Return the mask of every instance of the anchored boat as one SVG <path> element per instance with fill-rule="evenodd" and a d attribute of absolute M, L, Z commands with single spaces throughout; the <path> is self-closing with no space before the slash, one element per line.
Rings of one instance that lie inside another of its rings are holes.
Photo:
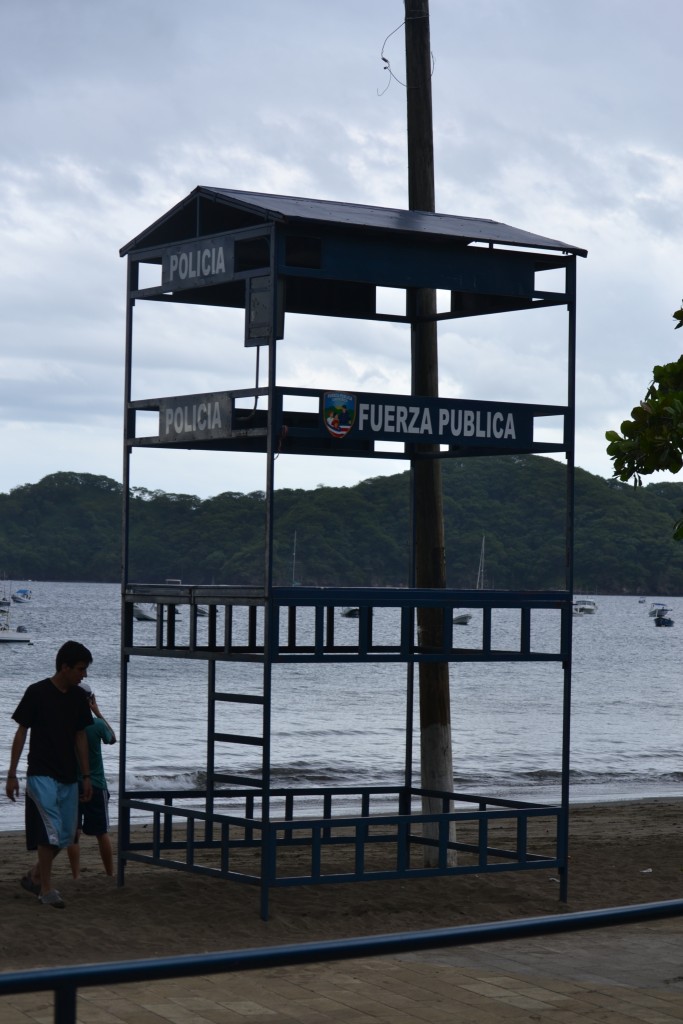
<path fill-rule="evenodd" d="M 32 638 L 23 625 L 18 626 L 16 629 L 11 628 L 9 620 L 9 610 L 0 607 L 0 643 L 32 643 Z"/>

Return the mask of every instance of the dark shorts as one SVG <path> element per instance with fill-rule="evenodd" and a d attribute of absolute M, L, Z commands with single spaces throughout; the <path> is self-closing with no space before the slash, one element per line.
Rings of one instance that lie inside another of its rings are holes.
<path fill-rule="evenodd" d="M 85 835 L 94 836 L 103 835 L 109 831 L 108 803 L 110 796 L 109 791 L 93 786 L 91 800 L 87 802 L 79 802 L 79 828 Z"/>

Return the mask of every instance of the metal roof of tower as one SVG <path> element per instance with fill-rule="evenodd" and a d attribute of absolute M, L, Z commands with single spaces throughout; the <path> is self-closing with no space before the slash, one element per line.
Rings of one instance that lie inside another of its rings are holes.
<path fill-rule="evenodd" d="M 204 216 L 211 220 L 207 206 L 212 207 L 218 225 L 206 223 L 199 233 L 217 229 L 229 230 L 267 222 L 275 222 L 304 225 L 318 224 L 386 234 L 393 233 L 461 242 L 464 246 L 473 243 L 551 250 L 582 256 L 588 255 L 586 250 L 562 241 L 526 231 L 494 220 L 325 200 L 295 197 L 213 187 L 199 186 L 184 199 L 119 250 L 122 256 L 150 245 L 166 243 L 183 237 L 182 223 L 187 219 L 187 237 L 196 236 L 197 232 L 187 213 L 201 200 L 204 206 Z"/>

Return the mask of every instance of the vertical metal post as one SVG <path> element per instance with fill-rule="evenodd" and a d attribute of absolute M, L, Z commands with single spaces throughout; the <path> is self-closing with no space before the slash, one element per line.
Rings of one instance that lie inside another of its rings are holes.
<path fill-rule="evenodd" d="M 130 484 L 130 462 L 131 450 L 128 440 L 134 434 L 135 414 L 130 408 L 132 384 L 133 312 L 135 302 L 132 293 L 139 287 L 139 264 L 128 255 L 127 267 L 126 326 L 124 384 L 124 427 L 122 481 L 121 592 L 120 604 L 121 616 L 120 662 L 119 789 L 117 873 L 117 883 L 120 887 L 124 882 L 125 862 L 121 855 L 122 850 L 126 850 L 130 842 L 130 827 L 129 810 L 122 806 L 126 793 L 127 713 L 127 691 L 128 659 L 124 652 L 127 644 L 132 642 L 133 619 L 132 608 L 127 608 L 124 597 L 129 575 Z"/>
<path fill-rule="evenodd" d="M 76 1024 L 77 1020 L 77 991 L 75 983 L 69 983 L 69 984 L 57 986 L 54 992 L 54 1018 L 55 1024 Z"/>
<path fill-rule="evenodd" d="M 568 593 L 567 605 L 563 610 L 563 642 L 566 646 L 566 659 L 564 664 L 561 790 L 562 821 L 558 842 L 560 858 L 564 866 L 560 873 L 560 900 L 566 903 L 568 898 L 569 803 L 569 784 L 570 762 L 573 625 L 571 604 L 574 586 L 574 523 L 575 501 L 575 392 L 576 348 L 576 257 L 572 257 L 567 263 L 566 276 L 566 287 L 568 298 L 567 423 L 565 422 L 567 457 L 566 528 L 566 585 Z"/>
<path fill-rule="evenodd" d="M 275 850 L 270 848 L 277 840 L 270 828 L 271 742 L 272 664 L 273 623 L 272 616 L 280 611 L 273 608 L 272 589 L 274 520 L 275 458 L 277 451 L 277 440 L 275 434 L 279 419 L 276 415 L 276 373 L 277 359 L 275 331 L 274 329 L 268 348 L 268 399 L 266 469 L 266 508 L 264 586 L 263 691 L 262 730 L 263 743 L 262 754 L 261 907 L 261 917 L 266 920 L 268 915 L 269 887 Z M 277 283 L 272 265 L 271 276 L 273 291 L 273 309 L 277 307 Z M 271 264 L 274 259 L 272 244 L 271 249 Z"/>
<path fill-rule="evenodd" d="M 215 796 L 214 792 L 215 786 L 215 734 L 216 728 L 215 724 L 216 714 L 216 660 L 210 659 L 208 663 L 207 712 L 207 763 L 205 808 L 208 816 L 205 825 L 205 840 L 210 841 L 213 837 L 213 817 Z"/>

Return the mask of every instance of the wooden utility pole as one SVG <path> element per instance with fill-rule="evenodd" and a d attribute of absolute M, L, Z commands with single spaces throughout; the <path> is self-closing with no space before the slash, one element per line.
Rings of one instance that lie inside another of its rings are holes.
<path fill-rule="evenodd" d="M 432 68 L 428 0 L 405 0 L 405 20 L 409 209 L 435 212 L 435 199 L 431 80 Z M 424 455 L 412 460 L 413 502 L 415 521 L 415 582 L 417 587 L 442 588 L 446 586 L 445 551 L 441 466 L 440 459 L 428 455 L 438 452 L 438 446 L 419 446 L 418 451 Z M 421 782 L 423 788 L 445 792 L 453 792 L 453 766 L 448 662 L 420 663 L 419 681 L 420 717 Z M 435 291 L 431 289 L 410 289 L 407 297 L 411 326 L 412 393 L 421 396 L 438 396 L 438 352 Z M 422 608 L 418 613 L 418 634 L 422 645 L 438 647 L 441 643 L 443 620 L 440 612 Z M 442 811 L 441 801 L 423 798 L 423 812 L 430 813 Z M 425 847 L 425 864 L 436 864 L 437 849 Z M 435 839 L 436 829 L 427 829 L 425 833 Z"/>

